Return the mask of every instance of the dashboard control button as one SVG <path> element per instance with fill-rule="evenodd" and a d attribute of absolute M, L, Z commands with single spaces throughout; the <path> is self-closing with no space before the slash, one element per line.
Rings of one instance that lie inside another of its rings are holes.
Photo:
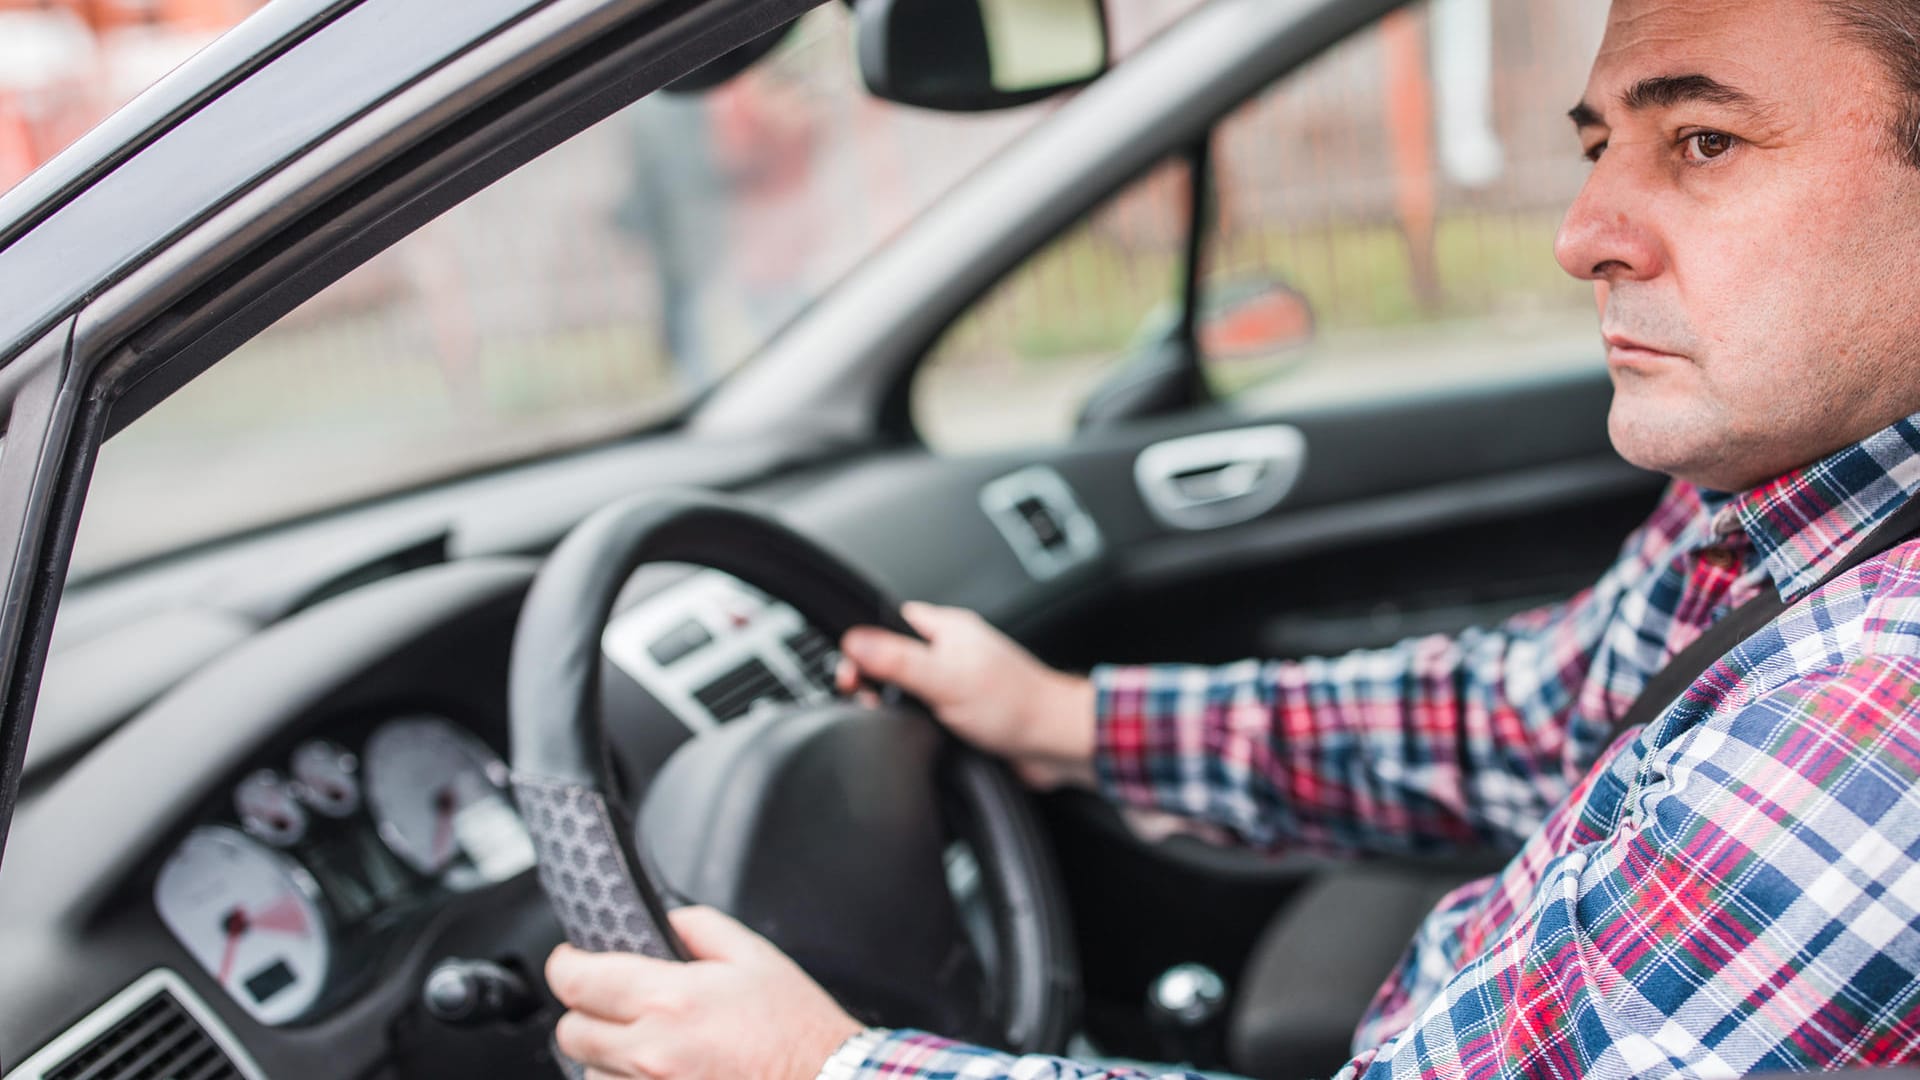
<path fill-rule="evenodd" d="M 656 663 L 665 667 L 710 644 L 713 639 L 708 630 L 696 620 L 689 619 L 680 623 L 652 642 L 649 648 L 649 654 Z"/>

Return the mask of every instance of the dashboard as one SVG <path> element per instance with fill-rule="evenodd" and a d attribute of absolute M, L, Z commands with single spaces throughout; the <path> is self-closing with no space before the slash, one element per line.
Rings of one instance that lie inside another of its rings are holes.
<path fill-rule="evenodd" d="M 446 709 L 381 709 L 331 718 L 290 745 L 253 756 L 175 843 L 152 881 L 152 908 L 173 938 L 234 1005 L 260 1024 L 275 1027 L 309 1024 L 353 1003 L 381 970 L 380 958 L 420 929 L 452 898 L 510 881 L 534 867 L 534 847 L 511 798 L 508 766 L 477 722 L 464 722 Z M 688 735 L 784 705 L 827 701 L 837 656 L 830 641 L 789 605 L 719 571 L 655 566 L 642 574 L 644 596 L 610 621 L 603 635 L 604 655 Z M 679 739 L 656 732 L 640 766 L 655 765 Z M 628 716 L 626 727 L 657 720 Z"/>
<path fill-rule="evenodd" d="M 1350 573 L 1294 574 L 1287 560 L 1391 538 L 1453 504 L 1408 481 L 1396 455 L 1368 456 L 1367 416 L 1341 414 L 1315 427 L 1326 454 L 1376 469 L 1305 478 L 1285 518 L 1216 533 L 1172 530 L 1152 515 L 1135 484 L 1136 441 L 1086 438 L 1038 470 L 1029 458 L 938 459 L 912 450 L 833 459 L 809 470 L 786 467 L 807 452 L 779 439 L 719 447 L 665 438 L 505 471 L 313 521 L 69 591 L 63 600 L 0 881 L 0 1070 L 9 1079 L 90 1075 L 121 1051 L 170 1075 L 258 1077 L 551 1076 L 551 1001 L 512 1024 L 455 1030 L 422 1015 L 421 991 L 439 963 L 465 957 L 533 974 L 562 933 L 526 861 L 518 822 L 498 785 L 507 743 L 507 669 L 520 603 L 544 553 L 590 511 L 659 479 L 748 493 L 897 596 L 968 607 L 1066 663 L 1124 648 L 1207 648 L 1104 625 L 1144 600 L 1179 601 L 1152 621 L 1172 633 L 1220 637 L 1218 589 L 1244 589 L 1235 575 L 1273 563 L 1306 604 L 1345 604 Z M 829 692 L 833 646 L 784 605 L 721 575 L 654 566 L 638 574 L 602 635 L 602 683 L 616 759 L 644 768 L 702 730 Z M 1236 952 L 1309 867 L 1270 867 L 1167 843 L 1146 852 L 1118 819 L 1065 800 L 1049 825 L 1077 830 L 1058 847 L 1067 879 L 1096 891 L 1081 931 L 1127 948 L 1084 952 L 1090 975 L 1128 986 L 1162 953 L 1170 962 L 1217 943 L 1184 939 L 1101 900 L 1122 891 L 1176 898 L 1244 879 L 1243 909 L 1200 926 Z M 1526 501 L 1541 490 L 1612 491 L 1637 504 L 1646 481 L 1621 465 L 1524 468 L 1513 461 Z M 1479 571 L 1490 533 L 1474 532 L 1471 545 L 1422 549 L 1422 573 Z M 1492 548 L 1524 567 L 1569 546 L 1527 543 Z M 1264 622 L 1226 623 L 1235 638 L 1256 639 Z M 651 709 L 657 723 L 616 723 L 634 709 Z M 954 858 L 948 885 L 968 875 L 965 858 Z"/>
<path fill-rule="evenodd" d="M 337 732 L 299 742 L 281 766 L 261 764 L 232 787 L 229 806 L 197 823 L 164 861 L 153 885 L 153 905 L 162 922 L 205 973 L 254 1019 L 267 1026 L 294 1023 L 319 1013 L 354 989 L 349 974 L 367 968 L 354 960 L 377 955 L 385 939 L 404 933 L 444 896 L 507 881 L 533 866 L 533 845 L 507 793 L 508 771 L 498 754 L 471 732 L 444 716 L 422 713 L 382 719 L 367 731 Z"/>
<path fill-rule="evenodd" d="M 158 1009 L 236 1076 L 547 1074 L 551 999 L 515 1023 L 463 1031 L 422 1017 L 421 991 L 439 963 L 469 957 L 532 976 L 561 935 L 531 869 L 532 849 L 506 788 L 506 672 L 519 605 L 538 563 L 520 555 L 432 553 L 409 538 L 391 573 L 352 572 L 350 588 L 319 581 L 296 603 L 285 568 L 262 564 L 258 578 L 286 591 L 270 601 L 225 599 L 222 612 L 289 606 L 243 633 L 178 634 L 179 642 L 218 651 L 57 769 L 43 770 L 20 805 L 0 875 L 0 947 L 14 973 L 0 982 L 0 1067 L 11 1078 L 66 1075 L 73 1062 L 138 1051 Z M 639 776 L 697 733 L 770 709 L 830 698 L 834 644 L 788 605 L 720 572 L 654 565 L 639 572 L 602 634 L 603 685 L 615 760 Z M 958 515 L 941 521 L 877 518 L 870 510 L 903 486 L 925 489 L 925 471 L 882 461 L 824 486 L 777 496 L 793 521 L 902 594 L 995 610 L 990 597 L 1070 590 L 1099 550 L 1091 519 L 1058 482 L 1035 495 L 1026 477 L 984 493 L 995 476 L 940 476 Z M 977 944 L 992 938 L 977 865 L 958 843 L 948 854 L 949 882 Z M 62 610 L 97 641 L 137 643 L 149 657 L 169 650 L 167 635 L 117 634 L 112 611 L 78 602 Z M 940 532 L 942 562 L 900 532 Z M 923 579 L 940 565 L 954 589 Z"/>
<path fill-rule="evenodd" d="M 790 606 L 720 571 L 700 570 L 611 620 L 601 639 L 604 655 L 676 716 L 689 730 L 698 732 L 784 704 L 821 702 L 831 697 L 832 675 L 838 657 L 832 642 Z"/>

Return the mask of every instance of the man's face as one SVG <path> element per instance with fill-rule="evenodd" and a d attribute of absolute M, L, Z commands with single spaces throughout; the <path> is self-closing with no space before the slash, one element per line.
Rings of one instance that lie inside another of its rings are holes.
<path fill-rule="evenodd" d="M 1567 272 L 1595 282 L 1615 392 L 1609 427 L 1615 446 L 1628 461 L 1722 491 L 1748 488 L 1864 437 L 1920 407 L 1920 171 L 1887 149 L 1893 82 L 1873 53 L 1842 35 L 1818 0 L 1616 0 L 1575 122 L 1594 169 L 1562 224 L 1555 251 Z"/>

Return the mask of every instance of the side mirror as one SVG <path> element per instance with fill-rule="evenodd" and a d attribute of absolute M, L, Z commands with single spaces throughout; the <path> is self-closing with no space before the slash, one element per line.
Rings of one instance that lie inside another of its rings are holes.
<path fill-rule="evenodd" d="M 1311 341 L 1315 331 L 1315 317 L 1310 302 L 1299 290 L 1284 282 L 1259 277 L 1208 284 L 1197 329 L 1202 355 L 1209 363 L 1228 363 L 1263 360 Z"/>
<path fill-rule="evenodd" d="M 857 50 L 863 78 L 871 94 L 890 101 L 944 111 L 981 111 L 1017 107 L 1090 82 L 1107 70 L 1110 52 L 1104 0 L 856 0 Z"/>

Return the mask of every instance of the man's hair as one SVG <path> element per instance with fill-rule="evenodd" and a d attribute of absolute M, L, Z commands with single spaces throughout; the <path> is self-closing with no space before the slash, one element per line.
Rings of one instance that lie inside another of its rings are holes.
<path fill-rule="evenodd" d="M 1895 94 L 1894 113 L 1887 137 L 1891 152 L 1913 166 L 1920 167 L 1920 0 L 1824 0 L 1844 32 L 1879 56 L 1892 80 Z"/>

